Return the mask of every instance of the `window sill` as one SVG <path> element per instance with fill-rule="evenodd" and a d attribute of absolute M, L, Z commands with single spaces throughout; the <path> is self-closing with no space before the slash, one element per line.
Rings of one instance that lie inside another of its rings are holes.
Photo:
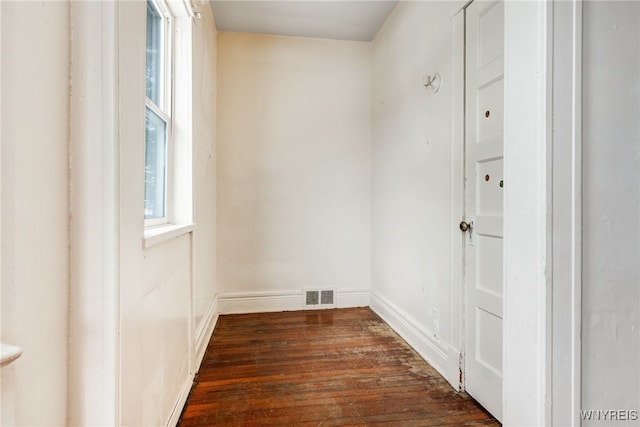
<path fill-rule="evenodd" d="M 193 223 L 188 224 L 174 225 L 166 225 L 145 229 L 143 241 L 143 248 L 148 248 L 191 232 L 197 229 L 197 224 Z"/>

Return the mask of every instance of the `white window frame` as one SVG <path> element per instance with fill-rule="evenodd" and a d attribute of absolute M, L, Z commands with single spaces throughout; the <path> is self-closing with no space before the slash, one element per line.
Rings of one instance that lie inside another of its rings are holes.
<path fill-rule="evenodd" d="M 174 106 L 173 100 L 174 90 L 174 64 L 175 54 L 173 33 L 174 23 L 174 18 L 166 2 L 162 0 L 149 0 L 156 8 L 162 18 L 162 44 L 163 48 L 162 65 L 162 83 L 160 101 L 162 105 L 158 105 L 145 95 L 145 107 L 150 109 L 167 123 L 166 138 L 165 169 L 166 168 L 164 188 L 164 217 L 144 219 L 145 228 L 154 227 L 171 224 L 173 200 L 173 174 L 174 170 L 173 149 L 173 126 Z M 145 145 L 145 159 L 146 157 L 146 143 Z"/>

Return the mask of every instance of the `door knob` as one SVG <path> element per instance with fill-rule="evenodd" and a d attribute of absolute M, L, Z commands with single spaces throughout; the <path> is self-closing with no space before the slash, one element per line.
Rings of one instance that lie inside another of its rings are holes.
<path fill-rule="evenodd" d="M 460 222 L 459 227 L 462 232 L 464 232 L 468 231 L 471 227 L 471 225 L 464 220 Z"/>

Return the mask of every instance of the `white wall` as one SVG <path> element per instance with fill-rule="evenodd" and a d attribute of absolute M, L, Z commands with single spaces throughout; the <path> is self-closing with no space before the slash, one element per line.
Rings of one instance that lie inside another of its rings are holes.
<path fill-rule="evenodd" d="M 221 311 L 302 309 L 302 288 L 338 288 L 338 305 L 367 305 L 370 282 L 370 147 L 371 123 L 371 48 L 369 43 L 229 33 L 218 33 L 218 281 L 222 294 Z"/>
<path fill-rule="evenodd" d="M 376 37 L 373 45 L 372 221 L 372 306 L 453 384 L 458 387 L 458 355 L 460 347 L 460 283 L 452 278 L 461 260 L 452 258 L 455 244 L 452 233 L 462 213 L 454 211 L 454 160 L 459 154 L 454 138 L 452 93 L 457 70 L 452 69 L 454 46 L 452 18 L 463 2 L 400 2 Z M 437 72 L 443 77 L 439 93 L 425 90 L 421 77 Z M 439 311 L 439 329 L 434 328 L 433 310 Z"/>
<path fill-rule="evenodd" d="M 63 2 L 2 2 L 2 203 L 2 322 L 1 341 L 22 347 L 24 355 L 9 368 L 15 384 L 6 384 L 4 377 L 8 374 L 3 367 L 3 396 L 7 396 L 5 386 L 15 386 L 15 425 L 65 425 L 67 412 L 68 274 L 68 155 L 69 5 Z"/>
<path fill-rule="evenodd" d="M 585 2 L 583 16 L 583 198 L 582 383 L 582 409 L 601 409 L 640 410 L 640 132 L 638 121 L 640 114 L 640 5 L 636 2 Z M 616 423 L 623 425 L 638 425 L 637 421 L 630 423 Z"/>
<path fill-rule="evenodd" d="M 202 10 L 202 18 L 196 21 L 193 34 L 193 110 L 194 170 L 194 221 L 199 225 L 195 235 L 195 269 L 194 273 L 195 277 L 193 301 L 193 326 L 196 339 L 205 340 L 198 345 L 207 345 L 209 337 L 204 329 L 208 321 L 207 317 L 216 314 L 211 310 L 218 292 L 216 278 L 217 266 L 216 262 L 217 218 L 216 130 L 217 116 L 216 106 L 217 88 L 216 68 L 217 60 L 217 36 L 214 19 L 208 6 Z M 196 355 L 203 349 L 197 348 Z"/>
<path fill-rule="evenodd" d="M 215 173 L 215 93 L 216 71 L 215 28 L 208 6 L 203 6 L 201 19 L 196 22 L 192 34 L 195 40 L 192 69 L 195 75 L 193 91 L 193 161 L 194 215 L 199 227 L 194 231 L 143 249 L 143 190 L 144 140 L 144 27 L 137 24 L 145 20 L 146 6 L 145 2 L 122 2 L 120 6 L 120 59 L 121 75 L 141 77 L 121 80 L 119 95 L 120 105 L 120 295 L 121 365 L 120 382 L 121 424 L 126 425 L 161 425 L 176 421 L 191 386 L 193 376 L 199 365 L 198 342 L 207 342 L 215 317 L 206 317 L 214 312 L 215 282 L 215 207 L 216 190 Z"/>
<path fill-rule="evenodd" d="M 215 27 L 208 6 L 202 8 L 202 18 L 184 31 L 195 39 L 190 72 L 194 72 L 193 121 L 193 147 L 194 217 L 200 223 L 197 230 L 143 250 L 143 222 L 142 199 L 144 152 L 144 34 L 145 2 L 90 2 L 67 3 L 2 2 L 2 341 L 21 346 L 25 355 L 3 372 L 3 398 L 10 396 L 16 401 L 15 421 L 19 425 L 164 425 L 177 419 L 215 320 L 215 76 Z"/>

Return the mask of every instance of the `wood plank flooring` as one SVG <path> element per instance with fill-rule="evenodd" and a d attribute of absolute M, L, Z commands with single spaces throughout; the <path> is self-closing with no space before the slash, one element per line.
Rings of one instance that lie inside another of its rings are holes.
<path fill-rule="evenodd" d="M 364 426 L 373 425 L 406 426 L 466 426 L 501 425 L 466 394 L 457 392 L 431 367 L 426 363 L 369 308 L 355 308 L 220 316 L 180 422 L 179 426 Z"/>

